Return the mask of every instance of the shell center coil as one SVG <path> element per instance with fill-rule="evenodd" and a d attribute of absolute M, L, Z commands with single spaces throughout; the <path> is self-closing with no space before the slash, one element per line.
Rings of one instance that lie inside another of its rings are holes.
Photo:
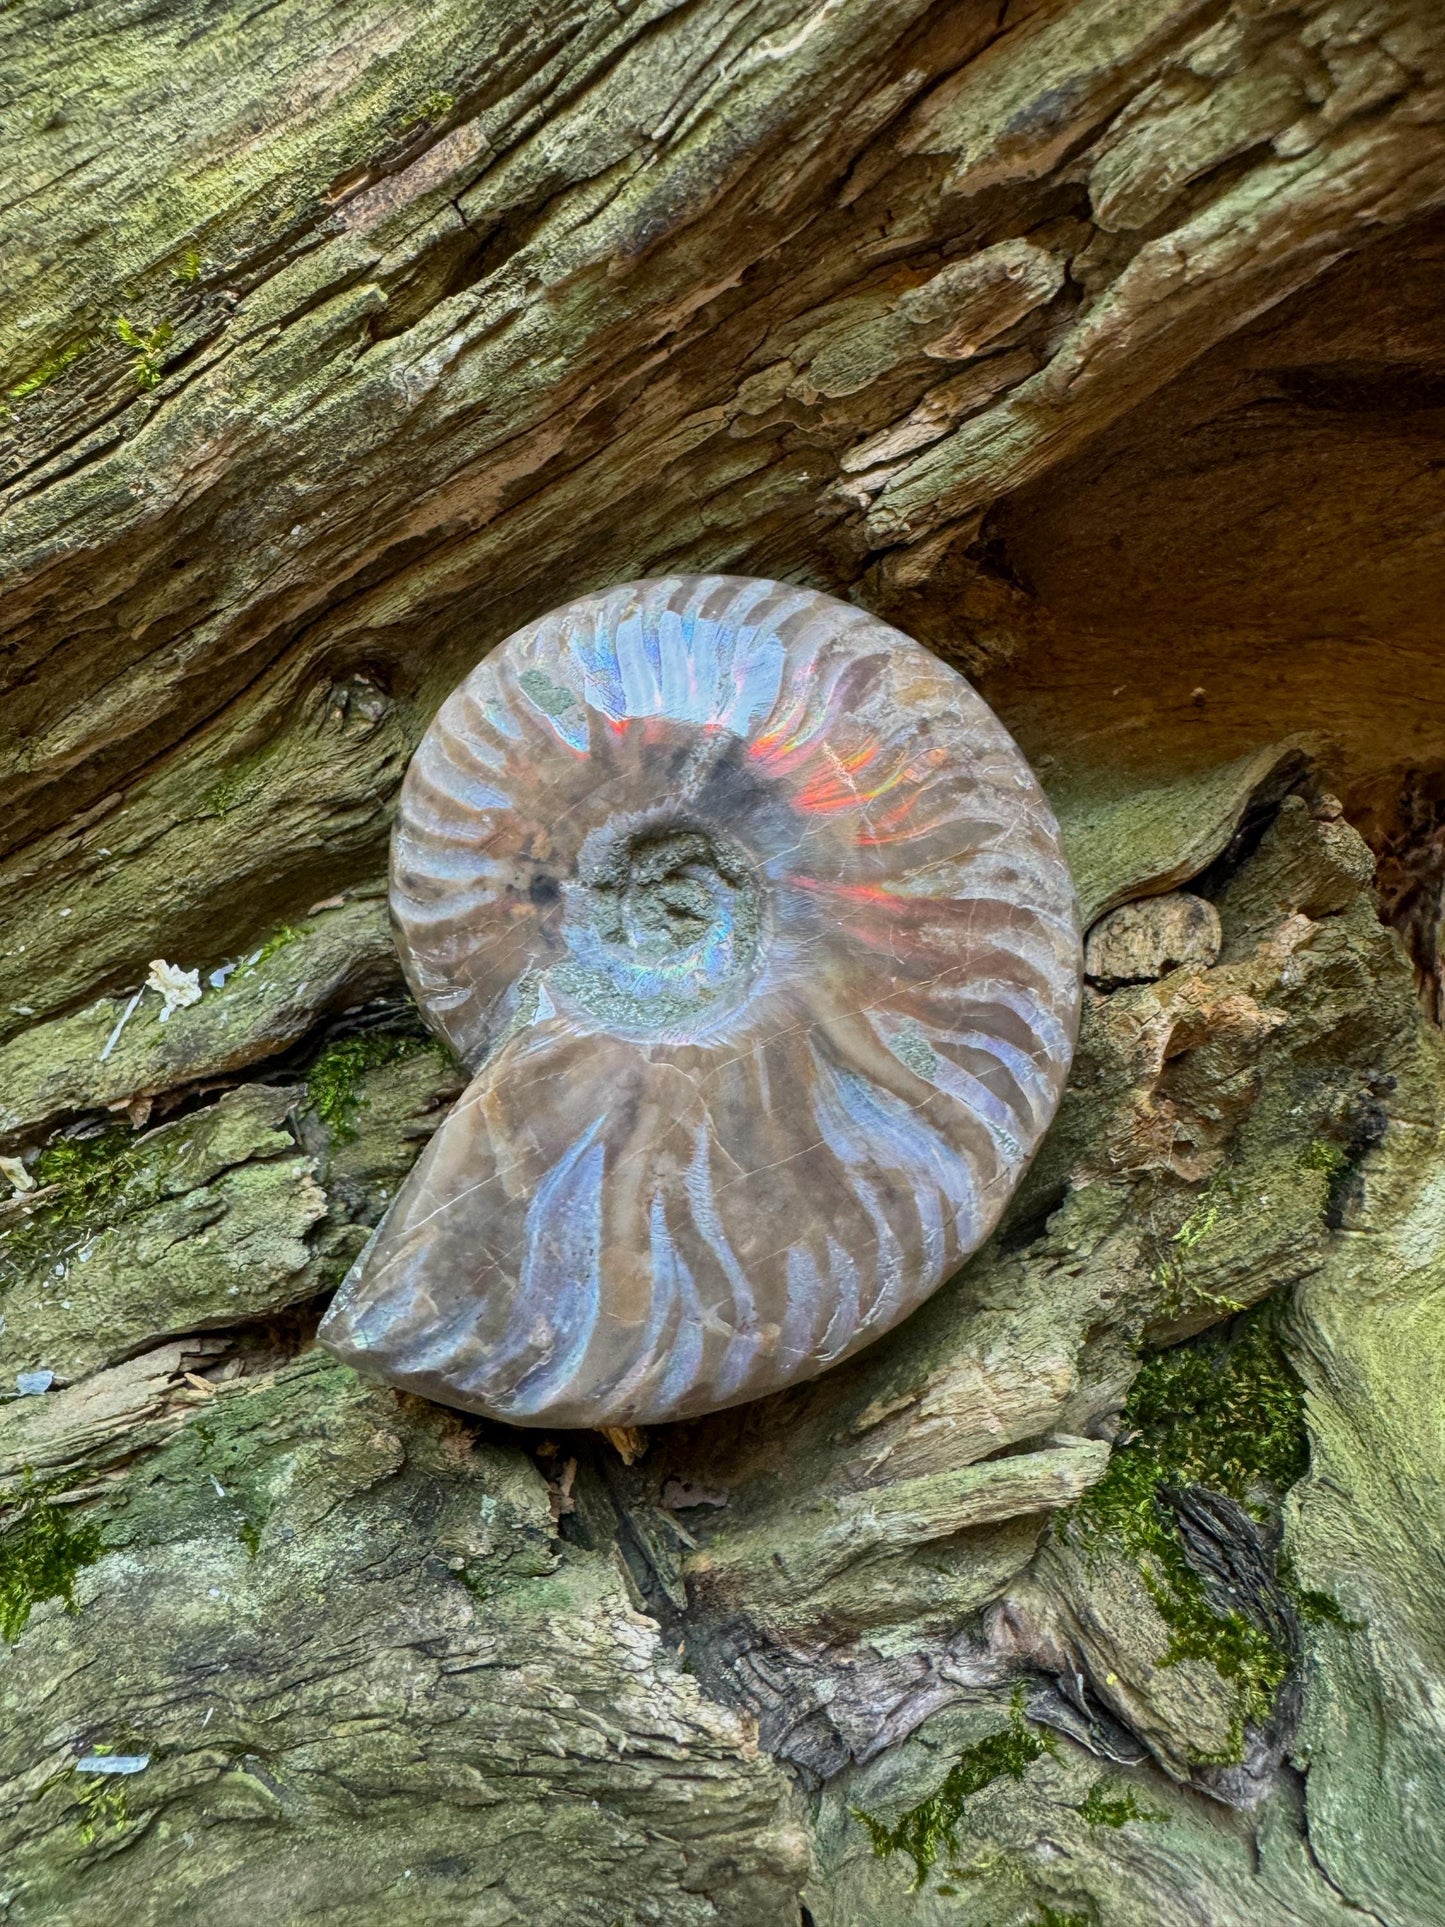
<path fill-rule="evenodd" d="M 581 844 L 574 877 L 562 880 L 564 959 L 549 972 L 550 985 L 602 1026 L 637 1038 L 685 1034 L 694 1039 L 747 995 L 764 949 L 765 892 L 756 861 L 736 838 L 684 808 L 669 806 L 645 812 L 620 812 L 590 829 Z"/>

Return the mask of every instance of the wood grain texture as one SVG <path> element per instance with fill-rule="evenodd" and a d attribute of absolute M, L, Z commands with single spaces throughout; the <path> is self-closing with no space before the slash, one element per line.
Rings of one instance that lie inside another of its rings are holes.
<path fill-rule="evenodd" d="M 1445 726 L 1439 690 L 1444 38 L 1436 0 L 580 0 L 559 7 L 24 0 L 0 13 L 0 792 L 0 1153 L 0 1543 L 0 1909 L 19 1921 L 478 1923 L 488 1927 L 1037 1927 L 1037 1921 L 1437 1927 L 1440 1892 L 1441 1197 Z M 1078 1058 L 1053 1129 L 994 1237 L 908 1321 L 816 1383 L 642 1436 L 512 1429 L 361 1382 L 314 1349 L 317 1320 L 466 1082 L 406 1001 L 382 920 L 384 856 L 405 768 L 438 705 L 508 634 L 570 598 L 653 574 L 758 574 L 845 598 L 966 671 L 1040 772 L 1091 924 L 1104 911 L 1185 888 L 1220 917 L 1221 953 L 1086 994 Z M 1141 1427 L 1137 1388 L 1235 1356 L 1265 1332 L 1293 1372 L 1230 1407 L 1235 1460 L 1283 1424 L 1286 1470 L 1251 1486 L 1190 1459 L 1192 1404 Z M 199 972 L 200 1001 L 163 1017 L 153 959 Z M 128 1777 L 81 1769 L 103 1749 L 149 1763 Z M 921 1887 L 901 1846 L 929 1835 L 938 1855 Z"/>
<path fill-rule="evenodd" d="M 14 10 L 7 300 L 0 325 L 11 421 L 5 531 L 6 902 L 24 910 L 1 955 L 0 1021 L 115 986 L 118 964 L 78 954 L 61 909 L 149 951 L 240 944 L 246 892 L 287 914 L 380 862 L 388 794 L 435 703 L 494 640 L 566 594 L 669 569 L 732 567 L 844 587 L 974 669 L 1009 651 L 1038 618 L 1006 577 L 966 560 L 986 505 L 1076 451 L 1216 342 L 1364 242 L 1439 202 L 1440 53 L 1427 5 L 1216 13 L 1199 5 L 992 7 L 730 5 L 575 9 L 540 41 L 520 12 L 369 7 L 328 38 L 327 18 L 284 6 L 238 15 L 116 10 L 107 34 L 50 32 L 45 8 Z M 919 423 L 904 454 L 857 471 L 850 453 L 901 422 Z M 147 892 L 135 889 L 136 857 L 165 851 Z M 951 571 L 947 616 L 919 588 Z M 145 125 L 144 156 L 108 134 Z"/>

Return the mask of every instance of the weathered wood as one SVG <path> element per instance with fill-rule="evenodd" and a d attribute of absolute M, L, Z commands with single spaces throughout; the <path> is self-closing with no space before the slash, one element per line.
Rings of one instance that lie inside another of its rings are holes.
<path fill-rule="evenodd" d="M 0 228 L 0 637 L 0 1192 L 0 1911 L 17 1921 L 450 1921 L 568 1927 L 925 1923 L 1438 1922 L 1445 1738 L 1439 1725 L 1443 1058 L 1438 1030 L 1445 751 L 1438 708 L 1445 35 L 1434 0 L 825 0 L 312 7 L 24 3 L 2 15 L 6 213 Z M 721 568 L 785 576 L 875 608 L 973 675 L 1033 758 L 1058 810 L 1086 919 L 1186 886 L 1219 915 L 1221 950 L 1091 987 L 1076 1070 L 1056 1127 L 994 1242 L 903 1329 L 811 1387 L 638 1440 L 512 1434 L 364 1384 L 311 1348 L 319 1311 L 461 1083 L 405 1005 L 380 898 L 388 820 L 406 758 L 442 696 L 502 635 L 572 594 L 650 572 Z M 164 1015 L 152 960 L 199 971 L 200 1000 Z M 148 1762 L 130 1775 L 80 1768 L 105 1751 Z"/>

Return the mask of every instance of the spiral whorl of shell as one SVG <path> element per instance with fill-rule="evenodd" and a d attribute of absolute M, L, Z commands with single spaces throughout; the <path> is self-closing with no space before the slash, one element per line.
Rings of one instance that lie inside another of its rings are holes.
<path fill-rule="evenodd" d="M 392 903 L 403 962 L 421 1009 L 475 1074 L 344 1285 L 321 1330 L 333 1351 L 401 1387 L 515 1424 L 594 1427 L 692 1416 L 813 1376 L 888 1331 L 988 1236 L 1053 1116 L 1067 1073 L 1078 1016 L 1081 956 L 1072 889 L 1050 808 L 1012 739 L 964 680 L 898 631 L 831 597 L 762 580 L 712 577 L 645 581 L 575 601 L 497 647 L 443 706 L 411 763 L 394 837 Z"/>

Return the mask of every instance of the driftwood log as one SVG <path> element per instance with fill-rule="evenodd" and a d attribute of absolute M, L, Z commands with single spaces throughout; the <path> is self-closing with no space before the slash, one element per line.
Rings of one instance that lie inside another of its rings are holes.
<path fill-rule="evenodd" d="M 1445 486 L 1445 24 L 1436 0 L 564 0 L 564 5 L 22 0 L 4 11 L 0 713 L 0 1917 L 19 1923 L 466 1923 L 468 1927 L 860 1927 L 898 1923 L 1436 1927 L 1445 1915 L 1445 1227 L 1441 948 L 1445 791 L 1440 624 Z M 1082 1043 L 1061 1117 L 996 1239 L 905 1328 L 814 1386 L 649 1436 L 516 1433 L 367 1385 L 312 1345 L 327 1298 L 461 1083 L 405 1001 L 381 900 L 388 821 L 408 754 L 443 696 L 509 630 L 577 593 L 641 575 L 714 569 L 781 577 L 849 598 L 917 636 L 973 678 L 1031 755 L 1063 823 L 1094 959 Z"/>

